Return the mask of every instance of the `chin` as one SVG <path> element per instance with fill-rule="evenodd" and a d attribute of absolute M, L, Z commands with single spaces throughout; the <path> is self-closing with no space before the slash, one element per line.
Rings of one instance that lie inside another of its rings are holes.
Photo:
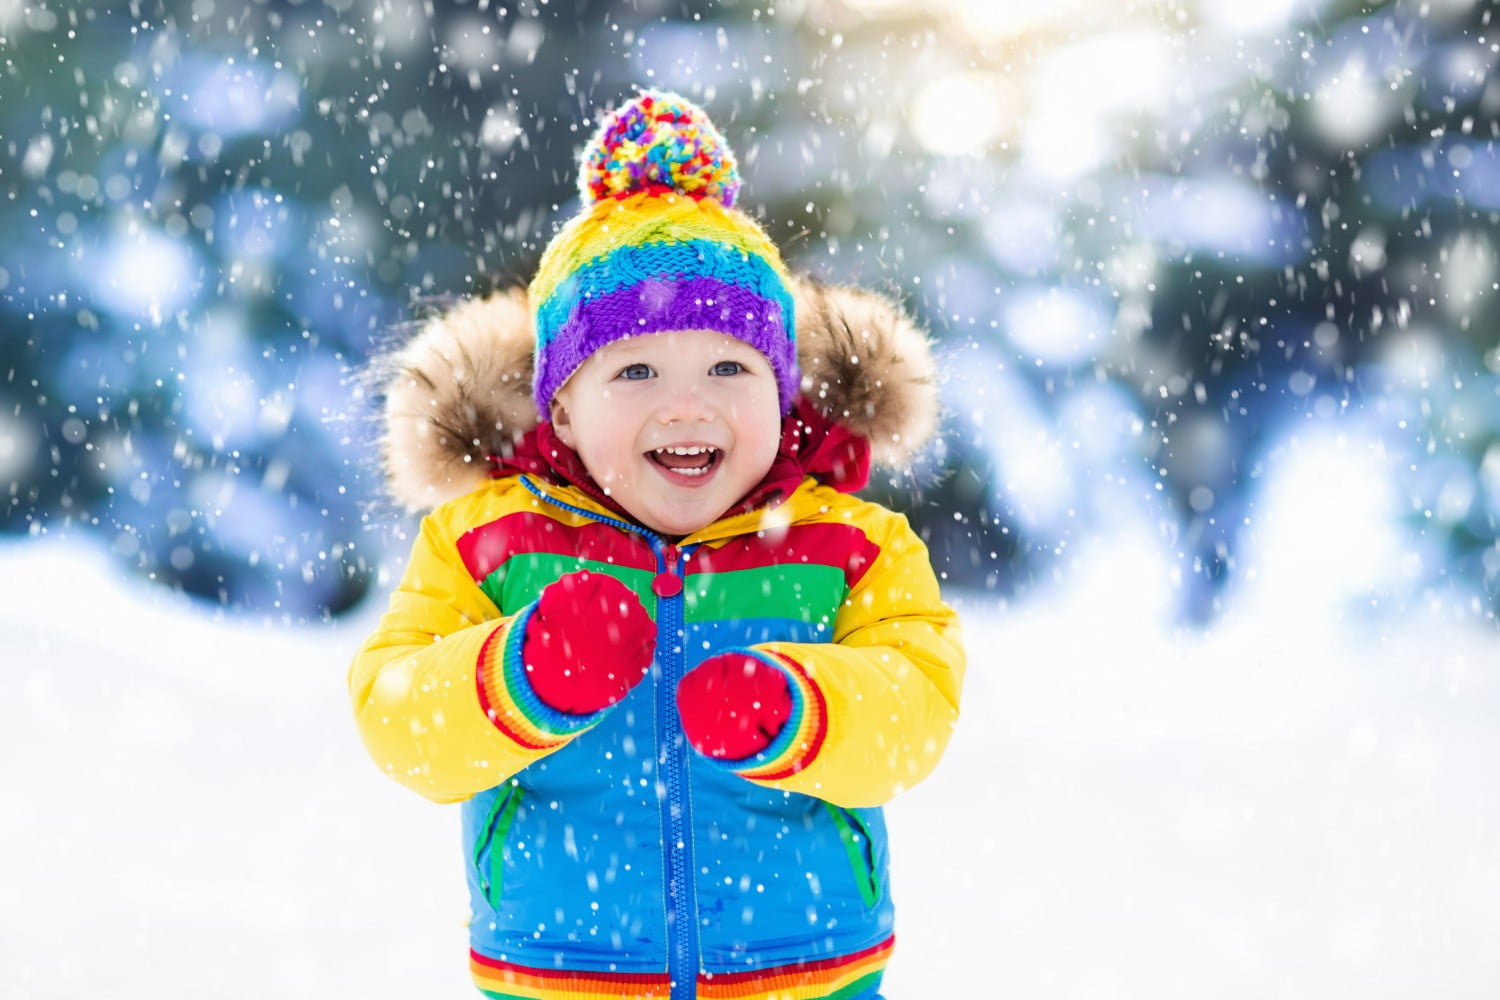
<path fill-rule="evenodd" d="M 719 517 L 718 512 L 712 515 L 702 512 L 696 512 L 654 517 L 649 520 L 642 519 L 642 523 L 663 535 L 676 536 L 686 536 L 710 525 Z"/>
<path fill-rule="evenodd" d="M 713 523 L 713 518 L 707 519 L 686 519 L 674 522 L 666 522 L 648 523 L 646 526 L 651 528 L 659 534 L 674 537 L 682 537 L 693 533 Z"/>

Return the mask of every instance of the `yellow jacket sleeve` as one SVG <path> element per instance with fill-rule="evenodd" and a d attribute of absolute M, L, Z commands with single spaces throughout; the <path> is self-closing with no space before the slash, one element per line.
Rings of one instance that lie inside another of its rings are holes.
<path fill-rule="evenodd" d="M 943 602 L 926 548 L 900 515 L 885 511 L 872 540 L 880 546 L 880 556 L 847 595 L 834 623 L 832 643 L 770 643 L 753 647 L 780 660 L 791 681 L 798 710 L 782 739 L 752 766 L 735 768 L 740 775 L 767 786 L 810 794 L 844 807 L 876 807 L 925 778 L 939 762 L 957 718 L 966 660 L 956 613 Z"/>
<path fill-rule="evenodd" d="M 568 742 L 572 736 L 597 720 L 596 716 L 569 716 L 538 709 L 534 694 L 519 690 L 514 672 L 507 679 L 506 661 L 517 662 L 522 629 L 529 608 L 505 618 L 470 576 L 443 521 L 444 507 L 423 519 L 405 574 L 376 630 L 355 656 L 348 678 L 357 727 L 371 757 L 391 777 L 437 802 L 461 801 L 500 782 Z"/>

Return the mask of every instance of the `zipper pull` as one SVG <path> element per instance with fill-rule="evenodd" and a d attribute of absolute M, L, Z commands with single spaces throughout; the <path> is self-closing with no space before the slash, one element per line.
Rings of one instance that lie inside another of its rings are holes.
<path fill-rule="evenodd" d="M 652 582 L 652 591 L 660 598 L 669 598 L 680 594 L 683 589 L 683 581 L 675 572 L 678 562 L 678 551 L 675 545 L 666 545 L 663 552 L 663 563 L 664 569 L 656 575 Z"/>

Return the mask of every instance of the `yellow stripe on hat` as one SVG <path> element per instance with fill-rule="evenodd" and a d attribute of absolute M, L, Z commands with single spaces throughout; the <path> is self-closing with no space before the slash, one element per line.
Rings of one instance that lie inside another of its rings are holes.
<path fill-rule="evenodd" d="M 760 227 L 745 215 L 709 199 L 695 199 L 682 195 L 645 192 L 623 199 L 605 199 L 572 220 L 550 241 L 528 292 L 531 303 L 541 305 L 576 270 L 624 245 L 637 245 L 650 242 L 701 239 L 717 242 L 760 257 L 790 286 L 790 278 L 776 248 Z"/>

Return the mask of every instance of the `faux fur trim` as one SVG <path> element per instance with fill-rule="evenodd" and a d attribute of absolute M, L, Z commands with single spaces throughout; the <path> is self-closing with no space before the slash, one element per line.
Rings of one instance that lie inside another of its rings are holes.
<path fill-rule="evenodd" d="M 489 456 L 503 454 L 539 421 L 531 395 L 534 338 L 532 313 L 524 289 L 516 288 L 462 303 L 426 321 L 410 342 L 383 363 L 391 372 L 385 384 L 384 429 L 381 449 L 391 496 L 411 510 L 427 509 L 480 487 L 488 478 Z"/>
<path fill-rule="evenodd" d="M 427 509 L 468 492 L 487 481 L 491 455 L 503 455 L 539 421 L 531 395 L 534 341 L 533 315 L 524 288 L 514 288 L 460 304 L 425 321 L 407 345 L 374 362 L 385 396 L 382 450 L 388 486 L 393 498 L 413 511 Z M 936 371 L 928 338 L 897 303 L 875 293 L 801 279 L 794 286 L 802 391 L 821 412 L 870 441 L 873 461 L 889 467 L 904 468 L 935 432 L 938 420 Z"/>
<path fill-rule="evenodd" d="M 802 375 L 802 393 L 824 414 L 870 442 L 873 463 L 893 468 L 905 468 L 936 431 L 939 414 L 936 371 L 929 339 L 898 304 L 878 294 L 861 289 L 827 285 L 804 279 L 794 288 L 799 359 Z"/>

